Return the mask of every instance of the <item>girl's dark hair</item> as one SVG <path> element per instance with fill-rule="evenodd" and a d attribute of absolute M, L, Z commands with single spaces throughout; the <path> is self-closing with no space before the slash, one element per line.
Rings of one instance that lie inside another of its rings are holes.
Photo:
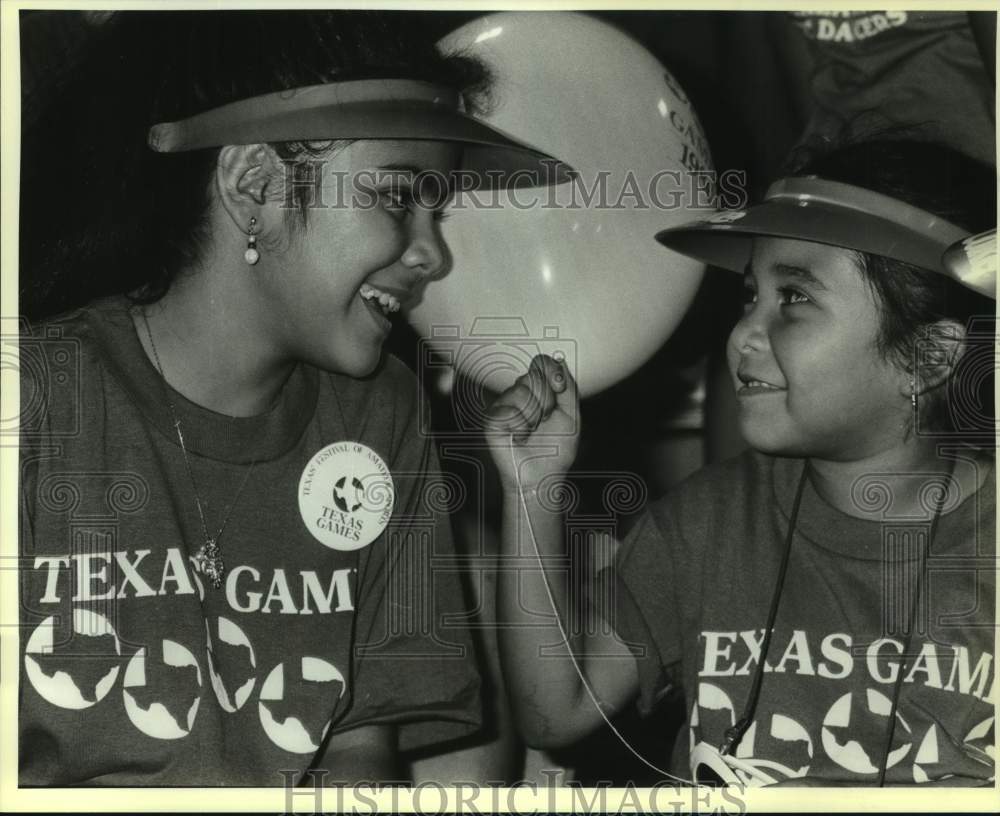
<path fill-rule="evenodd" d="M 921 401 L 919 429 L 982 438 L 993 435 L 993 350 L 995 330 L 995 303 L 941 274 L 881 256 L 858 252 L 858 265 L 881 307 L 882 320 L 878 340 L 880 352 L 897 366 L 918 376 L 918 367 L 934 363 L 928 329 L 940 320 L 953 320 L 967 329 L 968 340 L 964 354 L 945 387 L 934 390 Z M 810 160 L 796 170 L 794 175 L 813 175 L 866 188 L 911 204 L 977 234 L 997 226 L 997 170 L 941 144 L 925 141 L 893 139 L 872 139 L 847 145 Z"/>
<path fill-rule="evenodd" d="M 51 83 L 42 106 L 25 112 L 22 139 L 20 247 L 22 313 L 36 319 L 108 294 L 133 293 L 147 303 L 162 297 L 179 271 L 197 260 L 206 237 L 210 182 L 219 150 L 215 149 L 158 155 L 146 146 L 147 131 L 153 123 L 177 120 L 245 97 L 336 80 L 405 77 L 442 83 L 462 91 L 473 107 L 485 92 L 489 77 L 483 64 L 461 57 L 444 57 L 414 26 L 410 15 L 364 11 L 311 11 L 151 12 L 117 12 L 93 31 L 79 59 Z M 309 149 L 278 152 L 309 159 Z"/>

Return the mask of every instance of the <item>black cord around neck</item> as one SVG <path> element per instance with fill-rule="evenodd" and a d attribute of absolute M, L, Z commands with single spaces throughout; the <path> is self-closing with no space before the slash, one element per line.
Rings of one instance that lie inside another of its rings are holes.
<path fill-rule="evenodd" d="M 790 514 L 783 555 L 771 601 L 764 637 L 750 692 L 740 718 L 724 734 L 724 740 L 719 749 L 720 754 L 727 755 L 733 752 L 752 723 L 759 699 L 767 656 L 784 583 L 801 502 L 808 475 L 809 462 L 805 460 Z M 886 738 L 881 758 L 878 785 L 883 788 L 888 765 L 888 759 L 895 731 L 895 724 L 907 656 L 911 645 L 927 559 L 934 541 L 938 522 L 947 497 L 947 490 L 954 468 L 953 462 L 930 524 L 926 548 L 921 554 L 916 586 L 909 616 L 898 674 L 895 681 Z"/>
<path fill-rule="evenodd" d="M 759 659 L 755 669 L 751 690 L 741 716 L 724 734 L 724 740 L 718 751 L 723 755 L 729 754 L 737 747 L 753 720 L 759 698 L 763 677 L 765 663 L 769 648 L 786 574 L 800 506 L 808 474 L 809 460 L 805 460 L 790 514 L 782 559 L 773 593 Z"/>

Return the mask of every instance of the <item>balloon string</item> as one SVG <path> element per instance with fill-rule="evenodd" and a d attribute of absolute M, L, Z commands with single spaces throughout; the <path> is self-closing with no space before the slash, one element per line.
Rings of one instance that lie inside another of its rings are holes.
<path fill-rule="evenodd" d="M 565 643 L 572 664 L 588 696 L 608 727 L 633 756 L 650 769 L 666 777 L 686 785 L 698 786 L 699 782 L 674 775 L 652 763 L 639 753 L 606 715 L 600 703 L 574 653 L 557 607 L 545 569 L 542 557 L 534 534 L 533 527 L 525 499 L 514 449 L 514 438 L 512 433 L 509 439 L 510 454 L 520 503 L 525 517 L 535 556 L 538 562 L 544 588 L 555 616 L 560 635 Z"/>

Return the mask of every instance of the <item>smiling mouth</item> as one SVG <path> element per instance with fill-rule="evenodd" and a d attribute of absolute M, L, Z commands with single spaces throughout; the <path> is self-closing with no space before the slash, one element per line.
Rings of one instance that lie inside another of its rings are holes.
<path fill-rule="evenodd" d="M 742 386 L 736 391 L 740 395 L 747 395 L 745 396 L 760 394 L 782 392 L 787 389 L 763 381 L 752 379 L 745 380 L 741 378 Z"/>
<path fill-rule="evenodd" d="M 400 311 L 404 304 L 405 293 L 400 292 L 399 295 L 364 282 L 359 289 L 359 296 L 377 326 L 384 334 L 388 334 L 393 327 L 392 317 Z"/>
<path fill-rule="evenodd" d="M 379 289 L 367 283 L 360 286 L 360 296 L 369 306 L 378 308 L 384 316 L 398 312 L 402 305 L 400 300 L 394 294 Z"/>

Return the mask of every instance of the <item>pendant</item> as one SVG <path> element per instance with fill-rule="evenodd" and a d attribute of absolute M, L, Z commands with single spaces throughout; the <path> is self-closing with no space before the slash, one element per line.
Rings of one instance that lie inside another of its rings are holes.
<path fill-rule="evenodd" d="M 210 578 L 213 587 L 217 589 L 221 587 L 224 567 L 221 551 L 214 538 L 208 538 L 195 557 L 195 560 L 201 572 Z"/>

